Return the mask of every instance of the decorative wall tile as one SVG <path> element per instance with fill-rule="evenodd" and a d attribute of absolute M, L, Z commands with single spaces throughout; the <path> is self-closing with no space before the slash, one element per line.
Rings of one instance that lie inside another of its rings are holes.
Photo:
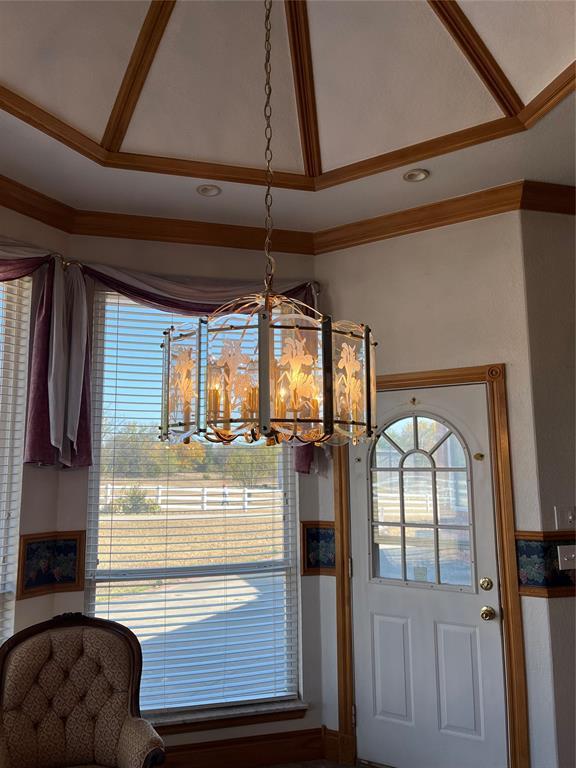
<path fill-rule="evenodd" d="M 302 521 L 301 525 L 302 537 L 301 555 L 302 559 L 302 575 L 318 575 L 322 574 L 335 576 L 336 570 L 335 531 L 333 521 Z"/>
<path fill-rule="evenodd" d="M 576 585 L 576 570 L 559 570 L 557 547 L 564 544 L 576 543 L 576 535 L 571 542 L 565 538 L 538 540 L 517 538 L 516 543 L 519 583 L 522 586 L 544 587 L 548 588 L 572 586 Z"/>

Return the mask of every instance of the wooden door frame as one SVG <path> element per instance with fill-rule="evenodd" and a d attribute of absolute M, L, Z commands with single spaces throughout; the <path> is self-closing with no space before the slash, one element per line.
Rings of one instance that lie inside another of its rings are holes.
<path fill-rule="evenodd" d="M 499 574 L 503 617 L 503 634 L 505 669 L 509 768 L 527 768 L 530 764 L 526 672 L 521 606 L 518 583 L 515 536 L 515 523 L 506 392 L 506 372 L 504 363 L 471 367 L 377 376 L 377 390 L 381 391 L 481 383 L 487 385 L 489 428 L 492 456 L 492 472 Z M 338 684 L 339 724 L 339 754 L 342 761 L 353 761 L 356 750 L 354 690 L 350 520 L 348 448 L 334 448 L 334 494 L 335 516 Z"/>

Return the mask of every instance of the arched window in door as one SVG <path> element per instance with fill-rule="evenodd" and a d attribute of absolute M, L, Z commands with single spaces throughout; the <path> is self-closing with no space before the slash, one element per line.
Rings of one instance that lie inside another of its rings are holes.
<path fill-rule="evenodd" d="M 465 588 L 471 588 L 473 583 L 473 522 L 471 498 L 469 451 L 462 438 L 449 423 L 427 415 L 409 415 L 396 420 L 383 429 L 374 446 L 371 465 L 372 529 L 372 577 L 407 584 L 417 583 Z"/>

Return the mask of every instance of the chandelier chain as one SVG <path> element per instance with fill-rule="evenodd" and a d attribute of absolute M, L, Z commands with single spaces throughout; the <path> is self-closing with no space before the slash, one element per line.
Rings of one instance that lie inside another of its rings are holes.
<path fill-rule="evenodd" d="M 265 207 L 266 211 L 265 222 L 265 240 L 264 249 L 266 261 L 264 285 L 266 292 L 271 292 L 275 266 L 275 260 L 271 253 L 273 222 L 271 210 L 273 201 L 272 192 L 273 173 L 272 166 L 272 151 L 271 147 L 272 135 L 271 117 L 272 113 L 271 102 L 272 87 L 271 82 L 271 22 L 272 0 L 264 0 L 265 12 L 265 103 L 264 110 L 266 147 L 265 145 L 266 177 Z"/>

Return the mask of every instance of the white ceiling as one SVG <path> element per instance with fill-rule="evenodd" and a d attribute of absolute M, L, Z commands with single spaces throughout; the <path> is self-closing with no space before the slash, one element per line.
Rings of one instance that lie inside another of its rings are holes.
<path fill-rule="evenodd" d="M 263 19 L 261 3 L 241 0 L 198 1 L 177 3 L 154 60 L 122 147 L 123 151 L 152 154 L 263 168 Z M 285 15 L 281 3 L 276 2 L 273 13 L 272 52 L 274 120 L 274 148 L 276 167 L 286 171 L 304 172 L 298 119 Z"/>
<path fill-rule="evenodd" d="M 503 113 L 425 0 L 309 0 L 308 8 L 322 159 L 324 171 L 496 118 Z M 241 0 L 178 1 L 169 21 L 121 150 L 262 168 L 263 146 L 263 3 Z M 0 82 L 96 139 L 101 138 L 146 10 L 148 2 L 22 0 L 15 2 L 0 0 Z M 419 185 L 402 182 L 404 167 L 313 193 L 283 189 L 274 191 L 275 225 L 288 229 L 317 230 L 525 178 L 574 185 L 574 97 L 570 97 L 528 131 L 418 163 L 432 170 L 431 179 Z M 77 208 L 250 225 L 262 224 L 263 187 L 218 181 L 224 194 L 206 200 L 194 192 L 203 179 L 104 168 L 0 110 L 0 173 Z M 576 5 L 570 0 L 463 0 L 461 5 L 525 102 L 534 96 L 575 58 L 574 15 Z M 283 1 L 275 0 L 273 14 L 274 167 L 278 170 L 302 172 L 303 164 Z"/>
<path fill-rule="evenodd" d="M 0 0 L 0 82 L 98 141 L 102 136 L 149 4 L 141 1 L 87 2 L 19 2 Z"/>
<path fill-rule="evenodd" d="M 525 103 L 533 98 L 574 60 L 576 44 L 576 4 L 571 0 L 507 0 L 503 2 L 483 0 L 459 0 L 459 4 Z"/>
<path fill-rule="evenodd" d="M 309 19 L 323 170 L 328 170 L 504 116 L 497 104 L 427 3 L 423 2 L 310 2 Z"/>
<path fill-rule="evenodd" d="M 317 192 L 278 189 L 274 191 L 274 220 L 277 227 L 304 230 L 317 230 L 427 203 L 522 179 L 574 185 L 576 181 L 575 175 L 574 148 L 576 96 L 572 95 L 528 131 L 425 161 L 420 164 L 431 170 L 431 177 L 423 183 L 407 183 L 402 180 L 403 167 Z M 257 226 L 262 225 L 264 188 L 258 186 L 218 182 L 223 191 L 219 197 L 203 198 L 194 191 L 203 180 L 176 176 L 103 168 L 0 110 L 0 173 L 14 179 L 76 208 Z"/>

